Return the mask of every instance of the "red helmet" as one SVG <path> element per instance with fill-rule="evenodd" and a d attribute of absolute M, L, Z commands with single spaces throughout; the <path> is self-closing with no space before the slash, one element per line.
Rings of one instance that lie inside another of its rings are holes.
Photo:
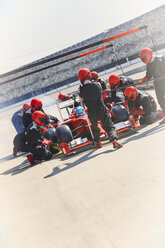
<path fill-rule="evenodd" d="M 119 76 L 115 74 L 111 74 L 109 78 L 109 83 L 111 88 L 117 88 L 119 86 L 120 82 L 120 77 Z"/>
<path fill-rule="evenodd" d="M 94 71 L 92 72 L 91 73 L 92 79 L 96 81 L 98 81 L 98 73 Z"/>
<path fill-rule="evenodd" d="M 124 93 L 126 100 L 136 100 L 138 93 L 137 89 L 135 87 L 131 86 L 129 87 L 127 87 L 124 92 Z"/>
<path fill-rule="evenodd" d="M 83 69 L 80 69 L 78 73 L 78 77 L 81 83 L 82 83 L 87 79 L 92 80 L 92 76 L 90 71 L 88 70 L 90 69 L 85 68 L 81 68 Z"/>
<path fill-rule="evenodd" d="M 23 112 L 24 112 L 32 106 L 28 103 L 24 103 L 23 108 Z"/>
<path fill-rule="evenodd" d="M 45 125 L 46 123 L 46 119 L 45 114 L 41 111 L 36 111 L 32 114 L 32 118 L 34 122 L 41 126 Z"/>
<path fill-rule="evenodd" d="M 105 89 L 102 93 L 102 99 L 103 101 L 110 92 L 110 89 Z"/>
<path fill-rule="evenodd" d="M 69 100 L 69 98 L 67 94 L 62 94 L 64 93 L 59 92 L 58 98 L 60 101 L 64 101 Z"/>
<path fill-rule="evenodd" d="M 152 58 L 153 52 L 151 49 L 147 48 L 143 48 L 140 52 L 140 54 L 139 55 L 141 60 L 146 64 L 148 64 Z"/>
<path fill-rule="evenodd" d="M 37 98 L 33 98 L 31 101 L 31 107 L 33 111 L 40 110 L 42 109 L 42 101 L 41 100 Z"/>

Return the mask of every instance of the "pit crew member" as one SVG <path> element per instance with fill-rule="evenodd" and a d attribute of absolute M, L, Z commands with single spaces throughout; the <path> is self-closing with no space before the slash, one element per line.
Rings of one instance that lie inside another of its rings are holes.
<path fill-rule="evenodd" d="M 134 81 L 130 78 L 125 76 L 119 76 L 115 74 L 111 74 L 109 77 L 109 83 L 111 91 L 111 101 L 116 103 L 117 102 L 124 102 L 125 98 L 124 100 L 124 91 L 127 86 L 134 85 Z"/>
<path fill-rule="evenodd" d="M 32 119 L 32 114 L 36 111 L 38 110 L 43 112 L 44 113 L 45 113 L 42 107 L 43 105 L 41 100 L 37 98 L 33 98 L 31 101 L 31 108 L 27 109 L 24 113 L 22 119 L 23 124 L 26 130 L 30 124 L 33 120 Z M 59 120 L 57 118 L 51 115 L 46 115 L 46 116 L 49 120 L 50 121 L 52 120 L 54 123 L 55 125 Z"/>
<path fill-rule="evenodd" d="M 23 108 L 22 108 L 13 114 L 12 119 L 11 119 L 16 131 L 18 132 L 16 133 L 20 133 L 24 128 L 24 126 L 22 122 L 22 118 L 23 114 L 26 110 L 30 108 L 30 104 L 28 103 L 24 103 Z"/>
<path fill-rule="evenodd" d="M 27 141 L 28 149 L 30 153 L 27 157 L 28 161 L 29 159 L 30 164 L 34 164 L 36 161 L 48 160 L 52 158 L 52 154 L 49 150 L 48 148 L 52 143 L 50 140 L 44 139 L 40 130 L 41 125 L 42 126 L 46 126 L 48 124 L 47 120 L 47 116 L 41 111 L 36 111 L 32 114 L 32 118 L 33 122 L 31 123 L 27 129 Z"/>
<path fill-rule="evenodd" d="M 135 118 L 135 122 L 136 121 L 139 119 L 140 124 L 147 124 L 147 125 L 151 124 L 157 120 L 158 120 L 157 106 L 155 101 L 153 97 L 148 93 L 143 91 L 141 91 L 132 86 L 130 86 L 125 89 L 124 94 L 128 102 L 128 106 L 131 116 L 132 114 Z M 140 116 L 140 120 L 139 118 Z"/>
<path fill-rule="evenodd" d="M 98 78 L 98 73 L 94 71 L 92 73 L 91 71 L 92 79 L 93 81 L 98 82 L 99 82 L 101 86 L 103 91 L 106 89 L 107 89 L 107 87 L 105 81 L 100 78 Z"/>
<path fill-rule="evenodd" d="M 45 118 L 47 118 L 47 122 L 58 125 L 59 120 L 55 117 L 50 115 L 45 114 L 44 110 L 42 108 L 42 102 L 41 100 L 37 98 L 33 98 L 31 101 L 30 107 L 25 110 L 22 117 L 22 122 L 24 126 L 24 129 L 14 137 L 13 144 L 14 145 L 13 150 L 13 154 L 14 158 L 16 156 L 18 152 L 28 152 L 27 145 L 26 134 L 27 136 L 27 129 L 29 126 L 33 121 L 32 116 L 34 112 L 38 110 L 42 111 L 45 115 Z"/>
<path fill-rule="evenodd" d="M 154 80 L 154 86 L 157 99 L 160 106 L 162 110 L 163 116 L 163 120 L 158 124 L 165 124 L 165 55 L 162 56 L 154 55 L 152 50 L 149 48 L 143 48 L 140 52 L 139 56 L 143 63 L 144 63 L 147 65 L 146 76 L 140 81 L 143 83 L 153 78 Z"/>
<path fill-rule="evenodd" d="M 81 83 L 81 84 L 78 91 L 80 96 L 83 100 L 84 103 L 88 109 L 88 116 L 90 121 L 92 125 L 91 127 L 93 132 L 94 140 L 95 144 L 99 149 L 102 145 L 100 139 L 100 130 L 98 127 L 97 122 L 100 120 L 102 123 L 103 127 L 107 134 L 109 138 L 109 141 L 113 143 L 113 147 L 116 148 L 120 148 L 123 146 L 119 143 L 118 143 L 114 125 L 111 120 L 111 118 L 104 103 L 103 104 L 101 89 L 100 85 L 96 82 L 92 81 L 92 79 L 91 72 L 86 68 L 81 68 L 78 73 L 78 77 Z"/>

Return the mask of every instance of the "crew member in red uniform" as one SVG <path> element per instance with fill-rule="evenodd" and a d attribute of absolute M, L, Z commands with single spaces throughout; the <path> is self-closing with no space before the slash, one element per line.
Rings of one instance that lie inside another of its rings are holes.
<path fill-rule="evenodd" d="M 134 81 L 130 78 L 125 76 L 119 76 L 115 74 L 111 74 L 109 77 L 109 81 L 111 92 L 111 101 L 116 103 L 117 102 L 124 102 L 125 98 L 124 100 L 124 91 L 127 86 L 134 85 Z"/>
<path fill-rule="evenodd" d="M 41 100 L 37 98 L 33 98 L 31 101 L 30 107 L 24 110 L 22 118 L 22 122 L 24 126 L 24 130 L 15 136 L 14 140 L 13 141 L 14 146 L 13 151 L 13 155 L 16 156 L 18 152 L 28 152 L 27 145 L 27 139 L 26 135 L 27 133 L 27 129 L 29 126 L 33 121 L 32 116 L 34 112 L 39 110 L 43 112 L 45 114 L 45 118 L 47 118 L 47 122 L 54 124 L 58 123 L 59 122 L 58 118 L 55 117 L 51 115 L 47 115 L 44 111 L 42 107 L 42 102 Z"/>
<path fill-rule="evenodd" d="M 42 107 L 43 105 L 41 100 L 37 98 L 33 98 L 31 101 L 31 108 L 27 109 L 24 113 L 22 119 L 23 124 L 26 130 L 28 128 L 29 124 L 33 121 L 32 119 L 32 115 L 35 111 L 39 111 L 38 110 L 43 112 L 44 113 L 45 113 L 43 109 Z M 58 122 L 59 120 L 55 117 L 51 115 L 47 115 L 45 114 L 46 116 L 49 120 L 50 121 L 51 119 L 54 123 L 54 124 Z"/>
<path fill-rule="evenodd" d="M 12 118 L 13 125 L 14 125 L 18 133 L 17 134 L 14 138 L 13 143 L 14 147 L 13 148 L 13 156 L 15 157 L 19 151 L 26 152 L 27 150 L 26 139 L 25 135 L 25 131 L 24 126 L 22 120 L 23 113 L 29 109 L 31 107 L 29 103 L 24 103 L 23 108 L 15 113 Z"/>
<path fill-rule="evenodd" d="M 87 108 L 88 108 L 88 116 L 90 121 L 92 125 L 91 127 L 93 132 L 94 138 L 95 143 L 98 148 L 102 146 L 101 142 L 100 141 L 100 130 L 97 125 L 97 122 L 100 120 L 102 123 L 103 127 L 107 134 L 109 138 L 109 141 L 113 143 L 113 147 L 116 148 L 121 148 L 122 146 L 117 140 L 117 136 L 115 130 L 114 124 L 113 124 L 110 116 L 104 103 L 103 104 L 101 89 L 100 85 L 96 82 L 92 81 L 92 79 L 91 72 L 86 68 L 81 68 L 78 73 L 78 77 L 81 83 L 80 87 L 79 88 L 79 94 Z"/>
<path fill-rule="evenodd" d="M 102 88 L 102 91 L 106 90 L 107 88 L 105 81 L 98 77 L 98 73 L 96 71 L 92 71 L 94 72 L 91 72 L 92 78 L 93 81 L 98 82 L 99 82 Z"/>
<path fill-rule="evenodd" d="M 27 142 L 28 150 L 30 153 L 27 157 L 27 158 L 31 164 L 33 164 L 37 161 L 48 160 L 52 158 L 52 154 L 49 150 L 48 148 L 52 143 L 50 140 L 44 139 L 40 130 L 41 125 L 42 126 L 46 126 L 48 124 L 47 120 L 47 116 L 41 111 L 35 111 L 32 115 L 32 119 L 33 121 L 29 126 L 27 129 Z"/>
<path fill-rule="evenodd" d="M 22 122 L 22 118 L 23 114 L 27 109 L 31 107 L 29 103 L 24 103 L 23 106 L 23 108 L 22 108 L 13 114 L 12 118 L 12 122 L 18 134 L 19 133 L 24 129 L 24 126 Z"/>
<path fill-rule="evenodd" d="M 126 88 L 124 92 L 125 97 L 128 101 L 128 106 L 130 113 L 130 114 L 134 116 L 136 120 L 139 119 L 140 124 L 151 124 L 157 120 L 158 120 L 157 106 L 155 101 L 153 97 L 149 94 L 146 92 L 138 90 L 134 87 L 132 86 L 130 86 Z M 139 118 L 140 115 L 140 120 Z"/>
<path fill-rule="evenodd" d="M 161 124 L 165 124 L 165 55 L 162 56 L 154 55 L 152 50 L 149 48 L 144 48 L 140 51 L 140 55 L 139 53 L 141 59 L 147 66 L 146 76 L 140 81 L 144 83 L 147 81 L 153 78 L 154 80 L 154 86 L 156 94 L 157 99 L 160 106 L 162 110 L 163 116 L 163 120 L 159 123 Z"/>
<path fill-rule="evenodd" d="M 58 99 L 58 100 L 64 102 L 62 101 L 66 101 L 70 99 L 69 95 L 65 94 L 61 92 L 59 92 Z"/>

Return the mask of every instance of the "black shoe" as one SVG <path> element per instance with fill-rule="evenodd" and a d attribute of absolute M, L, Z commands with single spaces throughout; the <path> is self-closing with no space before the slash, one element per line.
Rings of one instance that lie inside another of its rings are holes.
<path fill-rule="evenodd" d="M 119 143 L 118 142 L 116 139 L 111 143 L 113 144 L 113 148 L 118 149 L 123 147 L 123 145 Z"/>

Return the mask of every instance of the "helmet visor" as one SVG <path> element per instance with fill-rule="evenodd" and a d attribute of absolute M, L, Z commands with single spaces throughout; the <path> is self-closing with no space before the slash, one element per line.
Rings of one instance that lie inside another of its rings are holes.
<path fill-rule="evenodd" d="M 142 59 L 143 62 L 145 63 L 147 59 L 147 56 L 143 56 Z"/>
<path fill-rule="evenodd" d="M 117 88 L 119 84 L 119 81 L 117 81 L 113 84 L 112 88 Z"/>
<path fill-rule="evenodd" d="M 125 97 L 126 100 L 131 101 L 134 99 L 134 95 L 132 94 L 130 97 L 126 96 Z"/>
<path fill-rule="evenodd" d="M 43 123 L 44 125 L 45 123 L 45 118 L 39 117 L 38 118 L 39 122 Z"/>
<path fill-rule="evenodd" d="M 41 107 L 39 106 L 33 106 L 33 108 L 35 111 L 40 110 L 41 110 Z"/>

